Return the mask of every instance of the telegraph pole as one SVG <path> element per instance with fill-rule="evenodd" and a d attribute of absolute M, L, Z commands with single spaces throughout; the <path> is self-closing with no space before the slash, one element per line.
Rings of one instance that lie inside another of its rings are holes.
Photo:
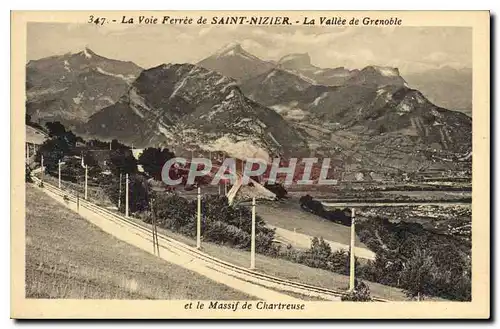
<path fill-rule="evenodd" d="M 251 262 L 250 269 L 255 269 L 255 237 L 256 233 L 255 232 L 256 210 L 256 206 L 255 197 L 253 197 L 252 202 L 252 218 L 251 237 Z"/>
<path fill-rule="evenodd" d="M 122 174 L 120 171 L 119 180 L 119 189 L 118 204 L 118 209 L 120 209 L 121 203 L 121 188 L 122 178 Z"/>
<path fill-rule="evenodd" d="M 354 292 L 355 288 L 355 251 L 354 253 L 355 245 L 355 236 L 356 238 L 355 229 L 355 208 L 352 208 L 351 223 L 351 229 L 350 250 L 350 271 L 349 290 Z"/>
<path fill-rule="evenodd" d="M 156 216 L 153 208 L 153 204 L 154 202 L 152 197 L 150 200 L 150 206 L 152 218 L 152 226 L 153 246 L 153 252 L 159 256 L 160 256 L 158 239 L 157 235 Z"/>
<path fill-rule="evenodd" d="M 158 237 L 157 226 L 156 219 L 156 215 L 152 215 L 155 217 L 153 217 L 155 222 L 154 228 L 156 239 L 156 243 L 157 253 L 159 257 L 160 255 L 159 244 Z"/>
<path fill-rule="evenodd" d="M 58 160 L 58 188 L 61 189 L 61 162 L 62 161 Z"/>
<path fill-rule="evenodd" d="M 129 215 L 129 176 L 127 172 L 126 177 L 126 188 L 125 205 L 125 217 L 128 217 Z"/>
<path fill-rule="evenodd" d="M 44 177 L 44 171 L 45 173 L 44 166 L 44 162 L 43 155 L 41 155 L 41 165 L 42 173 L 42 177 L 41 181 L 43 185 Z"/>
<path fill-rule="evenodd" d="M 88 196 L 88 165 L 85 165 L 85 200 L 87 200 Z"/>
<path fill-rule="evenodd" d="M 200 187 L 198 187 L 197 192 L 197 249 L 200 249 L 201 247 L 201 191 Z"/>

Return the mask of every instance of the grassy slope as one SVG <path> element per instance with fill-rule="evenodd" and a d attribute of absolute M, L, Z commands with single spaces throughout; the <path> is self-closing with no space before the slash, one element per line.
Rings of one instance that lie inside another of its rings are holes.
<path fill-rule="evenodd" d="M 121 241 L 105 233 L 32 186 L 26 186 L 26 297 L 31 298 L 69 298 L 142 299 L 249 299 L 249 296 L 217 283 L 195 273 L 159 259 L 148 253 Z"/>
<path fill-rule="evenodd" d="M 273 209 L 273 205 L 257 205 L 257 213 L 271 224 L 282 227 L 278 222 L 287 219 L 292 220 L 286 225 L 296 225 L 292 227 L 287 226 L 283 227 L 293 231 L 293 227 L 297 228 L 299 233 L 321 236 L 329 240 L 348 244 L 350 231 L 348 227 L 329 222 L 317 216 L 298 209 L 289 210 L 295 215 L 288 213 L 285 217 L 279 210 L 286 210 L 285 206 L 276 204 L 277 209 Z M 282 278 L 326 288 L 346 290 L 349 284 L 349 277 L 344 275 L 310 267 L 284 260 L 257 254 L 256 259 L 257 270 L 267 274 Z M 213 256 L 218 258 L 243 267 L 248 267 L 250 263 L 250 252 L 236 249 L 212 243 L 204 242 L 202 246 L 204 251 Z M 400 289 L 371 282 L 368 282 L 372 295 L 392 300 L 408 300 Z M 188 237 L 159 227 L 159 232 L 191 246 L 196 246 L 196 241 Z M 92 201 L 104 206 L 109 204 L 91 197 Z M 150 226 L 139 219 L 134 221 L 144 226 Z M 357 246 L 365 247 L 357 238 Z M 63 188 L 69 187 L 68 182 L 63 182 Z M 189 196 L 190 192 L 184 192 L 182 196 Z M 277 212 L 278 216 L 274 218 L 270 215 Z M 57 186 L 57 179 L 55 184 L 50 182 Z"/>
<path fill-rule="evenodd" d="M 290 199 L 277 203 L 262 202 L 257 205 L 257 213 L 269 224 L 292 231 L 296 230 L 299 233 L 305 234 L 314 237 L 322 237 L 327 240 L 336 242 L 347 245 L 350 245 L 350 227 L 331 222 L 314 214 L 304 211 L 300 207 L 298 200 L 294 199 Z M 368 249 L 364 244 L 360 242 L 359 238 L 356 238 L 356 246 Z"/>

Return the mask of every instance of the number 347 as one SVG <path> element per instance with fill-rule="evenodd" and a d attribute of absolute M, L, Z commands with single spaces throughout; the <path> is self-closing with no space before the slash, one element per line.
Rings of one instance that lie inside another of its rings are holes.
<path fill-rule="evenodd" d="M 90 15 L 87 23 L 93 23 L 97 25 L 104 25 L 105 21 L 106 23 L 106 18 L 102 17 L 95 17 L 92 15 Z"/>

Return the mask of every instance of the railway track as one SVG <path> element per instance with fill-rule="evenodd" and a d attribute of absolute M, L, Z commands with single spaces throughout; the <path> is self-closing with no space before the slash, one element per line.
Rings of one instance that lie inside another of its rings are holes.
<path fill-rule="evenodd" d="M 230 276 L 264 287 L 280 291 L 284 293 L 289 292 L 306 296 L 315 297 L 327 300 L 334 300 L 338 301 L 346 292 L 319 287 L 283 279 L 238 266 L 211 256 L 197 249 L 162 234 L 158 234 L 159 243 L 162 248 L 168 249 L 175 253 L 188 256 L 202 262 L 208 267 Z M 73 203 L 105 218 L 129 229 L 142 233 L 143 237 L 151 237 L 151 230 L 123 216 L 85 200 L 45 182 L 43 182 L 43 189 L 61 198 L 67 203 Z M 384 302 L 388 300 L 377 298 L 372 298 L 376 301 Z M 36 177 L 32 177 L 35 184 L 41 181 Z"/>

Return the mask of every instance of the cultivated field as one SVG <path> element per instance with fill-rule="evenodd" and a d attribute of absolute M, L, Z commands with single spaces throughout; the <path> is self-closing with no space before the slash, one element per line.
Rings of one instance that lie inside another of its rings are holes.
<path fill-rule="evenodd" d="M 73 212 L 67 209 L 42 192 L 27 183 L 26 192 L 26 298 L 79 298 L 102 299 L 220 299 L 231 300 L 252 298 L 221 284 L 218 284 L 200 275 L 160 259 L 148 253 L 112 237 L 91 224 Z"/>

